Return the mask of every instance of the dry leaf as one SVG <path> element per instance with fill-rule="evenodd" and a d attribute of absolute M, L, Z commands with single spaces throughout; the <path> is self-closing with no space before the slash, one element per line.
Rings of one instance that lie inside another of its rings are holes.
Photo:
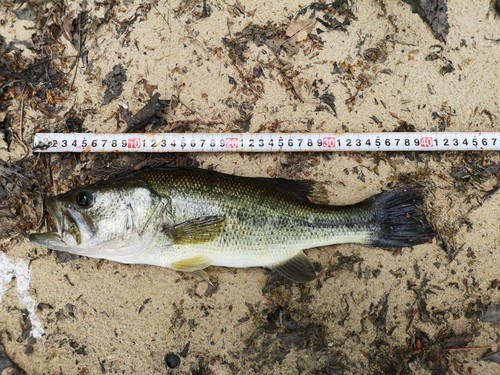
<path fill-rule="evenodd" d="M 141 83 L 142 83 L 147 94 L 151 97 L 157 89 L 158 87 L 157 85 L 153 85 L 149 83 L 146 79 L 142 79 Z"/>
<path fill-rule="evenodd" d="M 478 183 L 474 181 L 471 183 L 475 186 L 474 187 L 482 191 L 487 192 L 494 190 L 498 185 L 499 184 L 499 180 L 497 176 L 491 176 L 490 178 L 485 181 L 481 183 Z"/>
<path fill-rule="evenodd" d="M 309 20 L 297 20 L 299 21 L 294 21 L 289 23 L 286 31 L 286 36 L 288 37 L 292 37 L 300 32 L 303 37 L 303 32 L 305 32 L 306 33 L 302 40 L 306 40 L 304 39 L 308 37 L 307 36 L 312 30 L 316 22 L 317 21 Z"/>
<path fill-rule="evenodd" d="M 490 305 L 479 319 L 480 321 L 484 322 L 493 323 L 499 325 L 500 325 L 500 305 Z"/>
<path fill-rule="evenodd" d="M 498 351 L 496 352 L 491 352 L 485 355 L 482 359 L 482 360 L 492 362 L 499 364 L 500 364 L 500 352 Z"/>
<path fill-rule="evenodd" d="M 299 42 L 301 42 L 307 39 L 308 35 L 308 34 L 307 30 L 302 30 L 295 35 L 295 39 Z"/>

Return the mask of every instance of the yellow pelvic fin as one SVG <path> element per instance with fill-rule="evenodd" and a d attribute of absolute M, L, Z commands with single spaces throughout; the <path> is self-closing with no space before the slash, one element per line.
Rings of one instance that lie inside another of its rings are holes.
<path fill-rule="evenodd" d="M 164 230 L 169 236 L 175 244 L 183 244 L 183 245 L 204 243 L 212 241 L 222 232 L 225 226 L 225 218 L 218 216 L 207 216 L 205 217 L 195 218 L 176 225 L 171 227 L 164 228 Z"/>
<path fill-rule="evenodd" d="M 192 272 L 191 273 L 195 275 L 201 279 L 206 282 L 210 285 L 213 286 L 212 282 L 211 282 L 208 274 L 203 270 L 196 270 Z"/>
<path fill-rule="evenodd" d="M 173 262 L 170 266 L 173 270 L 184 272 L 192 272 L 200 270 L 210 265 L 210 260 L 207 256 L 200 255 L 190 257 L 186 258 Z"/>

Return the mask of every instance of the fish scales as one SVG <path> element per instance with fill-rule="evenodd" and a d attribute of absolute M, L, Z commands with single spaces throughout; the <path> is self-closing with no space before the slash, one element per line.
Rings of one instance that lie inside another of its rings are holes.
<path fill-rule="evenodd" d="M 278 189 L 270 186 L 260 179 L 243 178 L 221 174 L 213 175 L 196 170 L 188 174 L 183 170 L 172 170 L 170 174 L 147 171 L 137 176 L 146 181 L 157 194 L 169 200 L 177 223 L 186 221 L 193 217 L 217 215 L 223 214 L 226 219 L 226 226 L 217 240 L 202 246 L 205 254 L 216 255 L 222 252 L 225 258 L 220 265 L 239 266 L 229 263 L 242 261 L 241 267 L 262 265 L 263 259 L 269 257 L 269 263 L 264 265 L 268 267 L 289 253 L 293 255 L 299 249 L 349 241 L 368 242 L 369 236 L 375 229 L 375 216 L 367 207 L 353 206 L 348 208 L 320 205 L 300 201 Z M 180 247 L 176 250 L 183 254 L 190 252 L 193 248 Z"/>

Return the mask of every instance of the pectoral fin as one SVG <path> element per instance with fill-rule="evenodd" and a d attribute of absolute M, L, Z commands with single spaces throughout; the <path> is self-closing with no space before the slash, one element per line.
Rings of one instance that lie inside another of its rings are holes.
<path fill-rule="evenodd" d="M 164 228 L 164 230 L 172 240 L 174 244 L 183 244 L 183 245 L 204 243 L 214 240 L 222 231 L 225 225 L 225 221 L 224 217 L 216 216 L 204 216 L 206 217 L 195 218 L 173 226 Z"/>
<path fill-rule="evenodd" d="M 295 256 L 283 262 L 277 264 L 270 267 L 273 271 L 286 278 L 296 282 L 300 282 L 305 283 L 314 280 L 316 276 L 315 272 L 311 263 L 307 256 L 306 256 L 302 251 Z"/>

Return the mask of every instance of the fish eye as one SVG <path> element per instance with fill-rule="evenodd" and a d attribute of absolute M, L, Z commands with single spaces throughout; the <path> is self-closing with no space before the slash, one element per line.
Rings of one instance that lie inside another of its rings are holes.
<path fill-rule="evenodd" d="M 94 195 L 92 192 L 88 191 L 80 191 L 76 196 L 76 202 L 79 207 L 83 208 L 87 208 L 92 206 L 94 202 Z"/>

